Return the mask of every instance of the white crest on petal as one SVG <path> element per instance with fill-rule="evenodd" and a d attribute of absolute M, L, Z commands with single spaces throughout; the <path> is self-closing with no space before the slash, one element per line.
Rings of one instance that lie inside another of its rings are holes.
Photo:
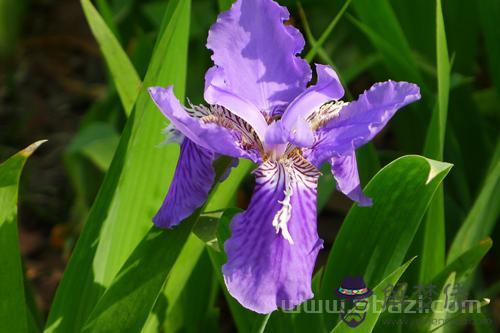
<path fill-rule="evenodd" d="M 283 200 L 278 201 L 282 206 L 280 210 L 275 215 L 272 223 L 275 228 L 277 233 L 281 232 L 282 236 L 292 245 L 294 244 L 293 240 L 288 230 L 287 224 L 291 217 L 292 211 L 292 206 L 290 201 L 293 194 L 293 183 L 295 180 L 293 175 L 294 171 L 291 165 L 292 165 L 291 160 L 286 160 L 280 167 L 284 168 L 285 182 L 285 188 L 284 192 L 285 196 Z"/>
<path fill-rule="evenodd" d="M 292 208 L 291 199 L 294 194 L 293 190 L 299 183 L 303 186 L 311 187 L 316 187 L 318 177 L 321 173 L 317 169 L 301 156 L 297 153 L 293 153 L 285 159 L 275 162 L 267 161 L 271 163 L 275 164 L 279 172 L 283 175 L 284 181 L 284 196 L 283 200 L 278 201 L 281 207 L 274 217 L 272 223 L 277 233 L 281 232 L 282 236 L 292 245 L 295 244 L 288 230 L 288 223 L 292 215 Z"/>

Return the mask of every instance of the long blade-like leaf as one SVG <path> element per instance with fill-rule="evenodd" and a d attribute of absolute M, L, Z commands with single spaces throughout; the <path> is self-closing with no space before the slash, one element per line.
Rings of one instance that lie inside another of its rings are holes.
<path fill-rule="evenodd" d="M 169 186 L 175 167 L 178 148 L 172 145 L 162 148 L 157 147 L 164 140 L 161 131 L 167 122 L 151 101 L 144 87 L 140 93 L 134 110 L 129 118 L 112 163 L 60 284 L 48 319 L 46 332 L 74 332 L 80 329 L 97 301 L 132 251 L 147 232 L 151 225 L 151 219 Z M 178 97 L 183 97 L 186 71 L 188 34 L 190 11 L 190 0 L 175 0 L 170 2 L 166 12 L 165 27 L 159 36 L 145 80 L 145 86 L 174 84 Z"/>
<path fill-rule="evenodd" d="M 38 141 L 10 158 L 0 165 L 0 332 L 28 332 L 28 318 L 27 307 L 25 303 L 24 278 L 19 247 L 19 243 L 17 227 L 17 210 L 18 188 L 21 173 L 24 165 L 27 159 L 44 141 Z"/>
<path fill-rule="evenodd" d="M 111 30 L 89 0 L 81 0 L 82 6 L 89 25 L 100 47 L 101 51 L 113 77 L 116 87 L 126 114 L 130 115 L 140 89 L 141 81 L 132 63 Z"/>
<path fill-rule="evenodd" d="M 491 166 L 489 173 L 486 178 L 482 189 L 467 217 L 460 228 L 451 245 L 448 255 L 447 261 L 450 262 L 454 260 L 470 248 L 480 240 L 491 233 L 498 218 L 500 207 L 498 204 L 498 199 L 500 196 L 500 160 L 498 157 L 500 150 L 500 143 L 499 141 Z"/>
<path fill-rule="evenodd" d="M 372 207 L 364 207 L 354 206 L 349 212 L 337 236 L 326 265 L 319 297 L 321 299 L 329 299 L 333 290 L 338 287 L 345 276 L 362 275 L 368 285 L 373 285 L 379 282 L 388 274 L 402 264 L 415 233 L 436 189 L 451 168 L 450 164 L 426 159 L 420 156 L 406 156 L 396 160 L 385 167 L 370 181 L 365 190 L 368 196 L 372 197 L 374 203 Z M 325 314 L 327 327 L 331 327 L 336 318 L 331 314 Z M 350 260 L 344 260 L 347 253 Z"/>
<path fill-rule="evenodd" d="M 441 5 L 441 0 L 436 0 L 436 52 L 438 78 L 437 106 L 434 110 L 427 134 L 426 143 L 424 154 L 430 158 L 442 160 L 443 156 L 448 107 L 450 84 L 450 65 L 442 10 Z M 434 275 L 444 267 L 445 259 L 445 225 L 444 196 L 443 187 L 440 187 L 437 191 L 428 211 L 422 231 L 423 235 L 421 247 L 421 256 L 419 274 L 419 282 L 426 283 L 430 281 Z"/>

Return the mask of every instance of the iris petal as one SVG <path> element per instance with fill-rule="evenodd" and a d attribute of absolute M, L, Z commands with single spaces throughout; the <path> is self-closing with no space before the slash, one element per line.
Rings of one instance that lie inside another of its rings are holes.
<path fill-rule="evenodd" d="M 232 236 L 225 244 L 225 250 L 228 256 L 228 261 L 223 267 L 224 278 L 229 291 L 243 306 L 260 313 L 270 313 L 279 307 L 288 309 L 312 297 L 311 280 L 315 261 L 322 244 L 316 229 L 316 189 L 319 172 L 306 161 L 297 156 L 294 161 L 282 162 L 267 161 L 256 170 L 256 186 L 248 209 L 234 218 L 231 224 Z M 286 226 L 276 224 L 277 219 Z"/>
<path fill-rule="evenodd" d="M 330 161 L 332 166 L 332 172 L 336 182 L 337 189 L 354 201 L 358 202 L 360 206 L 368 206 L 372 204 L 372 200 L 365 196 L 361 188 L 355 152 L 353 151 L 348 154 L 341 156 L 332 157 Z"/>
<path fill-rule="evenodd" d="M 167 194 L 159 210 L 153 219 L 156 226 L 164 228 L 170 228 L 178 224 L 183 220 L 191 215 L 197 208 L 201 207 L 206 199 L 215 179 L 215 172 L 212 165 L 216 154 L 204 148 L 199 146 L 190 140 L 185 138 L 181 145 L 180 155 L 171 185 Z"/>
<path fill-rule="evenodd" d="M 216 66 L 223 70 L 224 80 L 231 93 L 250 102 L 267 115 L 286 105 L 304 90 L 311 76 L 311 72 L 307 62 L 296 56 L 304 48 L 304 40 L 299 31 L 290 26 L 286 26 L 282 23 L 290 17 L 287 9 L 270 0 L 239 0 L 227 11 L 220 14 L 215 24 L 211 27 L 208 38 L 207 47 L 213 51 L 212 58 Z"/>
<path fill-rule="evenodd" d="M 336 73 L 331 67 L 324 65 L 316 64 L 316 70 L 318 75 L 318 79 L 316 84 L 308 88 L 291 102 L 285 111 L 282 118 L 283 127 L 288 133 L 288 141 L 298 146 L 305 147 L 311 147 L 314 141 L 313 131 L 307 122 L 307 120 L 311 114 L 319 109 L 324 103 L 342 98 L 344 94 L 344 90 Z"/>
<path fill-rule="evenodd" d="M 233 157 L 248 157 L 246 152 L 237 144 L 234 133 L 230 130 L 214 123 L 206 123 L 200 118 L 189 115 L 185 108 L 181 105 L 173 93 L 172 87 L 163 88 L 161 87 L 153 87 L 148 89 L 152 98 L 160 110 L 182 134 L 198 145 L 213 152 Z"/>
<path fill-rule="evenodd" d="M 316 131 L 316 142 L 307 157 L 314 165 L 319 166 L 326 160 L 333 156 L 340 156 L 349 154 L 357 148 L 372 140 L 374 136 L 380 132 L 396 112 L 399 109 L 419 99 L 421 94 L 417 85 L 405 82 L 401 82 L 387 81 L 373 85 L 370 89 L 364 92 L 356 101 L 349 103 L 340 110 L 339 114 Z"/>
<path fill-rule="evenodd" d="M 262 142 L 263 142 L 267 127 L 267 123 L 263 115 L 256 106 L 231 92 L 226 85 L 222 76 L 222 69 L 216 67 L 212 67 L 207 72 L 205 78 L 205 90 L 204 97 L 207 102 L 213 105 L 220 105 L 224 107 L 234 114 L 246 121 L 254 129 Z"/>

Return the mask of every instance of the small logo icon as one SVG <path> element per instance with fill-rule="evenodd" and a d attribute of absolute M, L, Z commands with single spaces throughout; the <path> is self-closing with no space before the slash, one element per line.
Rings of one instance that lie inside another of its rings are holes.
<path fill-rule="evenodd" d="M 368 303 L 367 298 L 371 296 L 373 292 L 370 288 L 367 287 L 362 277 L 358 276 L 353 277 L 348 277 L 344 278 L 340 286 L 336 291 L 337 297 L 341 299 L 341 309 L 340 314 L 341 318 L 348 326 L 352 328 L 356 327 L 362 323 L 366 316 L 366 311 Z"/>

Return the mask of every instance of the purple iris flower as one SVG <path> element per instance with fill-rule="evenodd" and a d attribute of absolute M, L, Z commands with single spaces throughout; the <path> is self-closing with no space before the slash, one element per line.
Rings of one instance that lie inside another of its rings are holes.
<path fill-rule="evenodd" d="M 298 56 L 304 46 L 304 39 L 298 30 L 283 23 L 290 17 L 287 9 L 270 0 L 238 0 L 229 11 L 221 13 L 209 33 L 207 47 L 213 51 L 212 59 L 215 65 L 206 72 L 204 98 L 209 106 L 195 106 L 183 107 L 173 93 L 172 87 L 152 87 L 149 91 L 155 103 L 172 124 L 168 129 L 181 144 L 180 157 L 171 187 L 154 221 L 157 226 L 170 228 L 176 225 L 204 203 L 215 178 L 212 162 L 221 155 L 249 159 L 259 165 L 254 172 L 256 184 L 251 201 L 246 211 L 236 216 L 231 223 L 232 234 L 225 244 L 228 260 L 222 270 L 228 290 L 243 306 L 259 313 L 270 313 L 279 307 L 290 308 L 312 297 L 311 281 L 315 260 L 323 242 L 317 235 L 316 191 L 320 166 L 325 162 L 329 162 L 339 190 L 360 205 L 371 205 L 371 200 L 362 193 L 354 150 L 372 139 L 386 124 L 398 109 L 420 98 L 419 88 L 413 83 L 389 81 L 375 84 L 354 102 L 342 102 L 344 90 L 335 71 L 330 67 L 318 63 L 315 67 L 317 78 L 316 83 L 308 85 L 312 78 L 310 65 Z"/>

